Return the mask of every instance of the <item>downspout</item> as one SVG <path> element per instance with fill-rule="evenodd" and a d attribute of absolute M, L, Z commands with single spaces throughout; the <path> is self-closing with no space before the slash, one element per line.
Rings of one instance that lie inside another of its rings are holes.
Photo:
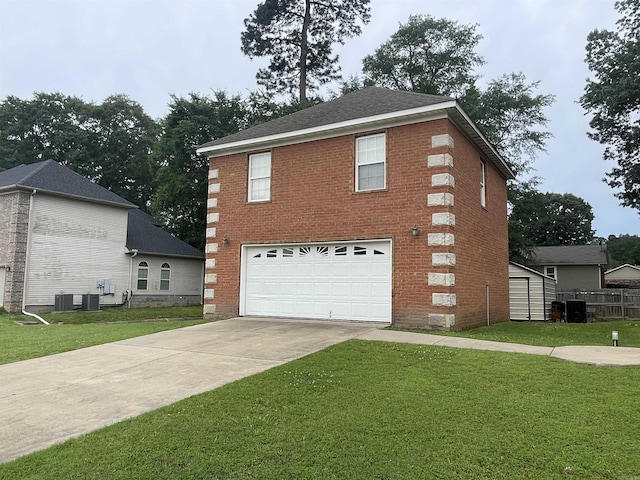
<path fill-rule="evenodd" d="M 205 258 L 205 262 L 203 262 L 201 270 L 201 280 L 202 282 L 200 291 L 201 293 L 201 305 L 204 306 L 204 296 L 205 278 L 206 260 Z"/>
<path fill-rule="evenodd" d="M 130 256 L 130 267 L 129 288 L 128 307 L 130 310 L 131 306 L 131 300 L 133 295 L 132 284 L 133 262 L 133 258 L 138 255 L 138 251 L 137 249 L 133 249 L 130 251 L 134 254 Z"/>
<path fill-rule="evenodd" d="M 486 280 L 486 312 L 487 326 L 490 326 L 490 282 Z"/>
<path fill-rule="evenodd" d="M 22 303 L 22 314 L 36 318 L 37 320 L 46 325 L 51 325 L 45 319 L 33 313 L 27 312 L 25 307 L 27 292 L 28 269 L 30 254 L 31 232 L 33 221 L 32 216 L 33 198 L 37 192 L 35 189 L 31 192 L 30 198 L 28 216 L 27 237 L 25 257 L 24 276 Z"/>

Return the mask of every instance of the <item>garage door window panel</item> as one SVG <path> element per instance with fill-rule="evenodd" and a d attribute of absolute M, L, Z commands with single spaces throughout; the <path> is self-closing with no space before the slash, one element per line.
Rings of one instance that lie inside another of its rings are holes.
<path fill-rule="evenodd" d="M 366 191 L 386 189 L 386 142 L 384 134 L 377 134 L 356 139 L 356 192 Z"/>

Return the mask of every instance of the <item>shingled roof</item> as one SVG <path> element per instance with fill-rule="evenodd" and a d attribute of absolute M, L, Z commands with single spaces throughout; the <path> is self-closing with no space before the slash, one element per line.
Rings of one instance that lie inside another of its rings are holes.
<path fill-rule="evenodd" d="M 538 265 L 606 265 L 608 262 L 607 250 L 605 245 L 567 245 L 563 246 L 550 246 L 536 247 L 533 252 L 534 262 Z"/>
<path fill-rule="evenodd" d="M 69 197 L 94 202 L 108 204 L 125 208 L 134 208 L 135 205 L 112 192 L 91 181 L 53 160 L 48 160 L 27 165 L 21 165 L 0 173 L 0 192 L 14 190 L 36 190 L 40 192 Z"/>
<path fill-rule="evenodd" d="M 130 250 L 137 250 L 142 254 L 179 257 L 185 257 L 203 259 L 204 253 L 156 226 L 158 221 L 144 212 L 135 209 L 130 211 L 129 210 L 126 247 Z"/>
<path fill-rule="evenodd" d="M 204 253 L 161 229 L 161 222 L 139 209 L 132 203 L 52 160 L 48 160 L 27 165 L 21 165 L 0 173 L 0 192 L 6 191 L 23 190 L 31 191 L 35 189 L 39 192 L 72 198 L 79 200 L 105 204 L 129 209 L 126 247 L 131 250 L 136 249 L 141 253 L 178 257 L 204 258 Z"/>
<path fill-rule="evenodd" d="M 204 144 L 197 149 L 197 153 L 212 157 L 313 140 L 391 126 L 425 121 L 447 115 L 503 174 L 507 178 L 514 178 L 514 174 L 507 163 L 488 141 L 453 98 L 449 97 L 432 95 L 374 87 L 369 87 L 343 96 L 267 122 Z"/>

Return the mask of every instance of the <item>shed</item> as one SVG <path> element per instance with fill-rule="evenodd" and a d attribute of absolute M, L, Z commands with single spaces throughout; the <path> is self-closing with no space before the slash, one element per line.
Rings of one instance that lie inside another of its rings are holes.
<path fill-rule="evenodd" d="M 624 264 L 615 268 L 613 268 L 605 272 L 605 282 L 606 288 L 640 288 L 640 267 L 628 264 Z"/>
<path fill-rule="evenodd" d="M 556 281 L 552 278 L 532 269 L 510 261 L 509 266 L 509 287 L 510 309 L 510 319 L 513 321 L 546 321 L 551 320 L 551 302 L 556 300 Z"/>

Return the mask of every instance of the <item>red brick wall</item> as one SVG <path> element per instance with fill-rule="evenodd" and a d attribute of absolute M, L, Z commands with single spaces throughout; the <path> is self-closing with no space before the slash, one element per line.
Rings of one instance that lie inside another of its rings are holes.
<path fill-rule="evenodd" d="M 449 132 L 455 141 L 454 158 L 456 224 L 455 228 L 456 242 L 455 250 L 457 259 L 455 288 L 457 297 L 456 318 L 456 329 L 470 328 L 487 323 L 487 314 L 486 286 L 489 282 L 489 318 L 491 323 L 509 320 L 508 244 L 507 197 L 505 180 L 501 175 L 489 162 L 485 162 L 486 188 L 486 208 L 481 207 L 480 196 L 480 154 L 463 136 L 458 130 L 452 127 Z"/>
<path fill-rule="evenodd" d="M 217 208 L 209 208 L 209 213 L 220 213 L 219 221 L 207 226 L 216 229 L 216 237 L 207 239 L 208 244 L 219 243 L 218 252 L 206 254 L 208 259 L 215 259 L 215 267 L 207 265 L 207 273 L 217 275 L 217 283 L 207 283 L 206 288 L 215 290 L 214 298 L 205 298 L 205 303 L 216 305 L 216 316 L 238 315 L 241 244 L 282 243 L 391 238 L 393 242 L 393 320 L 395 324 L 428 326 L 428 313 L 456 313 L 464 326 L 484 319 L 485 278 L 490 280 L 496 316 L 506 308 L 508 320 L 508 276 L 505 184 L 496 171 L 489 167 L 489 207 L 484 211 L 479 205 L 479 165 L 472 169 L 475 179 L 463 180 L 474 159 L 479 162 L 479 155 L 446 119 L 386 129 L 387 155 L 387 190 L 355 194 L 355 134 L 272 149 L 271 201 L 263 203 L 247 203 L 248 153 L 212 158 L 211 169 L 218 169 L 218 177 L 209 183 L 220 183 L 220 192 L 208 195 L 218 199 Z M 427 155 L 449 151 L 445 148 L 431 149 L 432 136 L 448 133 L 455 137 L 456 145 L 452 152 L 457 186 L 450 192 L 455 194 L 455 207 L 427 207 L 427 194 L 434 191 L 431 186 L 431 174 L 452 170 L 445 167 L 427 168 Z M 456 267 L 431 267 L 431 254 L 447 249 L 427 246 L 427 233 L 433 230 L 430 217 L 433 212 L 448 210 L 456 213 L 456 244 L 453 248 L 460 257 Z M 436 271 L 455 271 L 458 307 L 432 307 L 431 293 L 449 291 L 427 286 L 427 273 Z M 413 237 L 409 231 L 414 223 L 421 229 L 421 236 Z M 224 235 L 230 239 L 229 246 L 221 244 Z M 457 160 L 459 152 L 464 152 L 464 159 Z"/>

